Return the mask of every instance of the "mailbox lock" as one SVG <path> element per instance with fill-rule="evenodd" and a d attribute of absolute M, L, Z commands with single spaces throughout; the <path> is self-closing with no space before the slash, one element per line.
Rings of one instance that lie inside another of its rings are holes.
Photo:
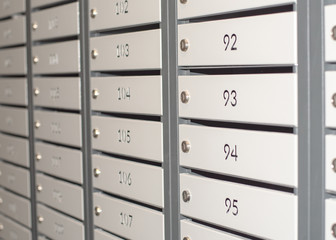
<path fill-rule="evenodd" d="M 37 185 L 36 189 L 37 189 L 38 192 L 41 192 L 43 189 L 42 185 Z"/>
<path fill-rule="evenodd" d="M 181 0 L 179 1 L 183 4 L 185 4 L 189 1 L 187 0 Z M 185 240 L 189 240 L 189 238 L 187 239 L 183 239 Z"/>
<path fill-rule="evenodd" d="M 102 209 L 98 206 L 96 206 L 95 209 L 95 215 L 98 216 L 102 213 Z"/>
<path fill-rule="evenodd" d="M 34 91 L 34 95 L 37 96 L 41 93 L 40 92 L 39 88 L 35 88 Z"/>
<path fill-rule="evenodd" d="M 333 224 L 331 228 L 331 232 L 333 237 L 336 238 L 336 223 L 334 224 Z"/>
<path fill-rule="evenodd" d="M 336 93 L 334 93 L 332 97 L 332 103 L 333 107 L 335 107 L 336 109 Z"/>
<path fill-rule="evenodd" d="M 180 41 L 180 49 L 184 52 L 185 52 L 189 49 L 190 45 L 188 40 L 186 39 L 184 39 Z"/>
<path fill-rule="evenodd" d="M 91 9 L 91 13 L 90 11 L 91 15 L 91 18 L 95 18 L 98 14 L 98 13 L 97 9 L 93 9 L 95 8 Z"/>
<path fill-rule="evenodd" d="M 181 146 L 182 150 L 184 153 L 188 153 L 190 150 L 191 146 L 190 142 L 185 140 L 185 141 L 182 142 Z"/>
<path fill-rule="evenodd" d="M 182 193 L 182 195 L 183 201 L 187 203 L 188 202 L 191 200 L 191 195 L 189 191 L 188 190 L 184 190 Z"/>
<path fill-rule="evenodd" d="M 91 52 L 91 57 L 92 59 L 96 59 L 98 56 L 98 51 L 95 49 L 94 48 Z"/>
<path fill-rule="evenodd" d="M 336 27 L 335 25 L 332 29 L 331 35 L 332 39 L 336 41 Z"/>
<path fill-rule="evenodd" d="M 38 222 L 41 223 L 45 220 L 44 219 L 42 216 L 38 216 Z"/>
<path fill-rule="evenodd" d="M 97 137 L 101 134 L 100 133 L 99 129 L 96 129 L 96 127 L 93 131 L 93 137 L 95 138 L 99 138 Z"/>
<path fill-rule="evenodd" d="M 97 99 L 100 94 L 98 90 L 99 89 L 93 89 L 92 91 L 92 95 L 93 99 Z"/>
<path fill-rule="evenodd" d="M 332 170 L 336 173 L 336 158 L 334 158 L 331 165 Z"/>
<path fill-rule="evenodd" d="M 37 161 L 40 161 L 42 159 L 42 155 L 38 153 L 37 153 L 35 157 Z"/>
<path fill-rule="evenodd" d="M 183 240 L 191 240 L 191 238 L 189 237 L 183 237 Z M 181 0 L 181 1 L 182 1 L 183 0 Z"/>
<path fill-rule="evenodd" d="M 180 96 L 181 102 L 185 104 L 189 102 L 190 98 L 190 95 L 188 91 L 183 91 Z"/>
<path fill-rule="evenodd" d="M 0 224 L 0 230 L 1 232 L 4 228 L 4 226 L 1 222 Z"/>
<path fill-rule="evenodd" d="M 35 121 L 35 128 L 37 129 L 41 127 L 41 123 L 39 121 Z"/>
<path fill-rule="evenodd" d="M 94 168 L 94 175 L 96 178 L 99 177 L 100 173 L 101 175 L 101 170 L 98 168 Z"/>
<path fill-rule="evenodd" d="M 39 58 L 36 56 L 34 56 L 33 59 L 33 63 L 36 64 L 39 62 Z"/>
<path fill-rule="evenodd" d="M 35 30 L 37 30 L 38 26 L 38 23 L 36 22 L 35 21 L 32 25 L 32 29 Z"/>

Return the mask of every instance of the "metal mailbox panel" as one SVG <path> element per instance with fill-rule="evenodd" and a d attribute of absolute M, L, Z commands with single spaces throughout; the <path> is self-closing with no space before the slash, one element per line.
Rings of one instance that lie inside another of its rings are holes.
<path fill-rule="evenodd" d="M 26 139 L 0 134 L 0 158 L 9 162 L 20 165 L 25 167 L 29 167 L 29 141 Z"/>
<path fill-rule="evenodd" d="M 94 149 L 129 156 L 140 158 L 147 160 L 159 162 L 163 162 L 163 155 L 162 123 L 158 122 L 138 120 L 134 120 L 121 118 L 110 117 L 92 116 L 92 145 Z"/>
<path fill-rule="evenodd" d="M 178 64 L 181 66 L 238 65 L 277 64 L 297 64 L 297 27 L 296 12 L 288 12 L 284 13 L 280 13 L 215 21 L 200 23 L 191 23 L 178 26 L 178 41 L 181 45 L 178 50 Z M 180 41 L 185 40 L 185 42 Z"/>
<path fill-rule="evenodd" d="M 106 36 L 91 38 L 90 42 L 91 48 L 91 70 L 97 71 L 128 70 L 155 69 L 160 69 L 162 65 L 161 56 L 161 29 L 151 30 L 146 31 Z"/>
<path fill-rule="evenodd" d="M 0 199 L 2 200 L 0 206 L 0 211 L 4 214 L 30 228 L 31 226 L 31 202 L 28 200 L 24 198 L 11 193 L 0 188 Z"/>
<path fill-rule="evenodd" d="M 210 127 L 183 125 L 180 125 L 179 130 L 180 146 L 186 141 L 190 146 L 190 151 L 185 151 L 180 147 L 180 164 L 191 168 L 204 170 L 216 173 L 220 173 L 230 175 L 282 185 L 297 187 L 298 175 L 298 158 L 297 147 L 298 143 L 297 136 L 293 134 L 230 129 Z"/>
<path fill-rule="evenodd" d="M 35 127 L 35 137 L 41 139 L 73 146 L 80 147 L 82 143 L 81 130 L 82 132 L 81 123 L 81 117 L 79 114 L 71 113 L 56 112 L 36 110 L 34 111 Z"/>
<path fill-rule="evenodd" d="M 326 184 L 326 188 L 327 190 L 332 192 L 336 192 L 336 147 L 335 149 L 336 143 L 336 135 L 326 135 L 326 160 L 325 165 L 326 169 L 325 170 Z"/>
<path fill-rule="evenodd" d="M 326 119 L 326 125 L 327 127 L 336 128 L 336 72 L 332 72 L 330 71 L 325 73 L 325 101 L 326 107 L 325 105 Z"/>
<path fill-rule="evenodd" d="M 36 183 L 38 187 L 42 187 L 42 190 L 37 190 L 36 196 L 38 201 L 43 203 L 56 209 L 69 214 L 79 219 L 83 220 L 84 216 L 83 209 L 83 189 L 76 185 L 52 178 L 42 174 L 38 173 L 36 175 Z"/>
<path fill-rule="evenodd" d="M 3 187 L 29 198 L 30 196 L 30 175 L 28 170 L 23 168 L 14 166 L 0 161 L 0 182 Z"/>
<path fill-rule="evenodd" d="M 0 73 L 4 75 L 23 75 L 27 73 L 27 64 L 26 59 L 27 61 L 26 52 L 26 47 L 19 47 L 15 48 L 7 49 L 0 50 Z"/>
<path fill-rule="evenodd" d="M 16 13 L 24 12 L 26 9 L 26 1 L 24 0 L 0 0 L 0 18 L 6 17 Z"/>
<path fill-rule="evenodd" d="M 37 170 L 71 181 L 78 183 L 83 183 L 82 153 L 81 151 L 53 145 L 39 142 L 36 142 L 35 145 L 36 161 L 35 165 Z"/>
<path fill-rule="evenodd" d="M 0 214 L 0 223 L 3 227 L 3 228 L 0 233 L 0 237 L 1 239 L 12 240 L 30 240 L 32 239 L 32 235 L 30 230 L 4 216 Z"/>
<path fill-rule="evenodd" d="M 37 204 L 37 216 L 42 217 L 43 221 L 38 223 L 38 231 L 52 239 L 59 240 L 65 240 L 84 239 L 84 227 L 82 223 L 72 218 L 59 213 L 44 206 L 40 204 Z"/>
<path fill-rule="evenodd" d="M 102 211 L 99 215 L 100 216 L 94 215 L 94 224 L 102 228 L 129 239 L 164 240 L 164 215 L 160 212 L 144 207 L 108 196 L 100 193 L 94 193 L 94 207 L 100 207 Z"/>
<path fill-rule="evenodd" d="M 294 3 L 296 3 L 296 0 L 256 0 L 252 1 L 238 0 L 233 1 L 229 0 L 213 0 L 206 4 L 201 0 L 195 0 L 191 1 L 187 1 L 186 3 L 181 3 L 181 1 L 178 1 L 178 19 L 182 19 L 212 15 L 220 13 L 226 13 L 235 11 L 246 10 L 250 10 L 255 9 L 261 7 L 269 7 Z"/>
<path fill-rule="evenodd" d="M 32 48 L 33 60 L 33 74 L 70 73 L 76 73 L 80 72 L 80 64 L 79 57 L 80 59 L 79 46 L 79 41 L 77 40 L 70 41 L 36 46 Z"/>
<path fill-rule="evenodd" d="M 15 16 L 14 18 L 0 22 L 0 36 L 2 36 L 0 39 L 0 47 L 7 46 L 22 44 L 26 42 L 26 18 L 27 17 L 19 15 L 21 16 Z"/>
<path fill-rule="evenodd" d="M 92 96 L 91 105 L 93 110 L 101 111 L 114 112 L 155 115 L 162 115 L 162 76 L 137 76 L 135 77 L 97 77 L 91 78 L 91 86 Z"/>
<path fill-rule="evenodd" d="M 48 5 L 56 3 L 70 1 L 68 0 L 31 0 L 31 6 L 32 8 L 39 7 L 46 5 Z"/>
<path fill-rule="evenodd" d="M 161 20 L 161 0 L 126 1 L 128 0 L 91 0 L 90 3 L 91 14 L 90 23 L 90 30 L 96 30 L 107 29 L 138 25 L 160 22 Z"/>
<path fill-rule="evenodd" d="M 32 13 L 32 40 L 43 40 L 53 38 L 62 37 L 66 37 L 79 34 L 79 9 L 78 2 L 68 4 Z"/>
<path fill-rule="evenodd" d="M 212 179 L 194 176 L 187 174 L 180 174 L 180 197 L 184 191 L 188 191 L 191 197 L 189 201 L 185 202 L 180 198 L 181 213 L 184 215 L 250 234 L 260 237 L 270 239 L 297 239 L 298 220 L 297 213 L 297 197 L 293 194 L 267 189 Z"/>
<path fill-rule="evenodd" d="M 6 78 L 4 79 L 0 79 L 0 103 L 18 105 L 27 106 L 28 104 L 28 100 L 27 93 L 28 95 L 27 88 L 27 79 L 25 78 L 14 78 L 10 79 Z"/>
<path fill-rule="evenodd" d="M 108 192 L 135 200 L 137 200 L 158 207 L 163 207 L 163 170 L 162 168 L 134 162 L 113 158 L 96 155 L 93 155 L 92 162 L 93 172 L 99 169 L 100 175 L 94 174 L 93 181 L 94 188 L 95 187 Z"/>
<path fill-rule="evenodd" d="M 179 90 L 180 96 L 187 94 L 190 98 L 188 102 L 183 103 L 182 96 L 179 102 L 179 113 L 180 117 L 245 122 L 249 122 L 265 124 L 297 126 L 297 110 L 298 106 L 297 81 L 297 74 L 257 74 L 253 75 L 230 75 L 202 76 L 179 76 Z"/>
<path fill-rule="evenodd" d="M 23 108 L 19 108 L 11 107 L 0 106 L 0 130 L 6 132 L 10 133 L 24 136 L 28 136 L 28 110 Z"/>
<path fill-rule="evenodd" d="M 80 110 L 81 106 L 80 82 L 80 78 L 66 78 L 33 78 L 34 98 L 34 105 L 39 106 L 55 108 L 69 109 Z"/>
<path fill-rule="evenodd" d="M 188 237 L 193 240 L 202 240 L 206 239 L 217 240 L 224 240 L 222 239 L 229 240 L 247 240 L 246 238 L 235 236 L 231 234 L 222 232 L 218 230 L 210 228 L 211 227 L 204 226 L 200 224 L 194 223 L 192 221 L 188 220 L 182 220 L 180 221 L 181 231 L 181 238 L 179 239 L 184 239 L 184 237 Z"/>
<path fill-rule="evenodd" d="M 336 213 L 336 199 L 326 199 L 325 210 L 325 240 L 334 240 L 335 238 L 335 236 L 333 236 L 336 222 L 335 211 Z"/>
<path fill-rule="evenodd" d="M 95 229 L 94 232 L 94 239 L 97 240 L 123 240 L 120 238 L 115 236 L 104 231 L 99 229 Z"/>
<path fill-rule="evenodd" d="M 336 21 L 335 17 L 336 13 L 336 4 L 334 5 L 329 5 L 325 7 L 325 60 L 328 62 L 336 62 Z"/>

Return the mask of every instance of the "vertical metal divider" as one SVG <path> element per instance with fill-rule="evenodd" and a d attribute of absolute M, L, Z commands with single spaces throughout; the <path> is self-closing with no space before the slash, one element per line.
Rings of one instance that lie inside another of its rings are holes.
<path fill-rule="evenodd" d="M 165 240 L 176 240 L 180 238 L 179 229 L 179 177 L 178 136 L 178 125 L 177 78 L 177 51 L 176 45 L 177 39 L 176 4 L 176 0 L 162 0 L 161 5 L 162 21 L 161 25 L 162 37 L 162 74 L 163 108 L 163 115 L 162 119 L 163 125 L 163 141 L 164 159 L 163 163 L 164 173 L 164 201 L 165 235 Z"/>
<path fill-rule="evenodd" d="M 91 157 L 92 150 L 91 145 L 91 118 L 90 95 L 90 72 L 89 49 L 89 37 L 90 39 L 89 22 L 88 14 L 89 12 L 89 1 L 85 0 L 79 0 L 79 4 L 80 32 L 79 36 L 80 44 L 80 63 L 81 69 L 80 73 L 81 85 L 81 110 L 82 132 L 83 173 L 83 181 L 84 203 L 84 219 L 85 235 L 85 239 L 90 240 L 94 240 L 93 227 L 93 210 L 92 212 L 93 204 L 93 193 L 91 169 L 92 168 Z"/>
<path fill-rule="evenodd" d="M 32 63 L 31 59 L 32 59 L 32 45 L 31 30 L 30 32 L 31 26 L 31 7 L 30 0 L 26 0 L 26 47 L 27 55 L 26 53 L 27 59 L 27 79 L 28 113 L 29 145 L 29 160 L 30 168 L 29 166 L 30 172 L 30 188 L 31 214 L 31 225 L 32 239 L 37 239 L 38 235 L 37 226 L 37 204 L 35 187 L 36 183 L 35 178 L 35 149 L 34 124 L 34 117 L 33 112 L 34 114 L 33 93 L 33 80 Z"/>
<path fill-rule="evenodd" d="M 298 239 L 303 240 L 309 240 L 324 239 L 324 230 L 325 214 L 324 210 L 325 182 L 324 177 L 325 141 L 324 137 L 325 133 L 324 86 L 324 53 L 323 49 L 324 43 L 323 39 L 324 33 L 323 0 L 297 0 L 298 24 L 298 155 L 299 159 L 298 172 Z"/>

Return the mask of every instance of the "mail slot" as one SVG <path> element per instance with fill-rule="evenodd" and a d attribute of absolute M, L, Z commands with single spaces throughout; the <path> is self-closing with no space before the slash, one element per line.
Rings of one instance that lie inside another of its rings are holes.
<path fill-rule="evenodd" d="M 57 7 L 49 8 L 50 9 L 34 12 L 32 14 L 32 26 L 31 24 L 32 32 L 31 30 L 33 40 L 43 40 L 52 38 L 67 37 L 79 34 L 79 9 L 78 2 L 68 4 Z"/>
<path fill-rule="evenodd" d="M 25 78 L 6 78 L 0 80 L 0 103 L 2 103 L 12 105 L 17 105 L 26 106 L 28 105 L 27 88 L 27 79 Z"/>
<path fill-rule="evenodd" d="M 26 16 L 22 16 L 18 15 L 20 16 L 16 16 L 11 19 L 3 21 L 0 22 L 0 36 L 2 36 L 0 39 L 0 47 L 7 46 L 17 45 L 22 44 L 26 42 Z"/>
<path fill-rule="evenodd" d="M 148 161 L 163 162 L 163 154 L 162 123 L 153 121 L 135 120 L 121 118 L 97 116 L 92 116 L 92 145 L 94 149 L 143 159 Z"/>
<path fill-rule="evenodd" d="M 108 196 L 101 193 L 94 193 L 94 224 L 102 228 L 112 232 L 122 237 L 129 239 L 137 239 L 160 240 L 164 240 L 164 215 L 160 212 L 144 207 Z"/>
<path fill-rule="evenodd" d="M 188 174 L 180 174 L 180 198 L 181 214 L 196 219 L 211 223 L 259 237 L 269 239 L 297 239 L 298 219 L 297 196 L 291 193 L 283 192 L 235 183 L 202 177 L 195 176 Z"/>
<path fill-rule="evenodd" d="M 90 6 L 90 30 L 99 30 L 133 26 L 153 23 L 157 23 L 161 21 L 161 0 L 145 0 L 139 1 L 117 0 L 92 0 L 89 2 Z"/>
<path fill-rule="evenodd" d="M 91 50 L 91 69 L 94 71 L 137 70 L 158 70 L 162 68 L 161 53 L 161 30 L 157 29 L 156 30 L 152 30 L 105 36 L 91 38 L 90 42 Z"/>
<path fill-rule="evenodd" d="M 97 155 L 93 155 L 92 164 L 93 168 L 92 170 L 94 178 L 93 179 L 93 185 L 97 188 L 101 189 L 114 194 L 143 202 L 147 204 L 154 205 L 157 207 L 163 207 L 163 169 L 160 167 L 156 167 L 115 158 L 106 157 Z"/>
<path fill-rule="evenodd" d="M 200 66 L 223 65 L 263 65 L 278 64 L 293 65 L 297 64 L 297 25 L 296 12 L 286 12 L 284 13 L 278 13 L 247 17 L 197 23 L 191 23 L 183 24 L 178 26 L 178 42 L 179 46 L 178 53 L 178 66 Z"/>

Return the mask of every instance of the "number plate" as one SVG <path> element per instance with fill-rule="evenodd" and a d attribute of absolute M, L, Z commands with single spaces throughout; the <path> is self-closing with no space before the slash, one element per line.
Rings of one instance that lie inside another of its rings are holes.
<path fill-rule="evenodd" d="M 79 114 L 69 113 L 56 112 L 36 110 L 34 111 L 35 127 L 35 137 L 40 139 L 47 140 L 52 142 L 64 144 L 73 146 L 77 147 L 81 147 L 82 143 L 82 139 L 81 134 L 82 130 L 81 123 L 81 117 Z M 37 129 L 36 125 L 40 124 Z"/>
<path fill-rule="evenodd" d="M 121 200 L 99 193 L 94 193 L 94 206 L 103 209 L 99 216 L 94 215 L 94 221 L 95 225 L 112 232 L 123 237 L 130 239 L 162 240 L 164 239 L 164 215 L 160 212 L 154 210 Z"/>
<path fill-rule="evenodd" d="M 59 213 L 44 206 L 40 204 L 37 204 L 37 216 L 43 218 L 43 222 L 37 224 L 38 232 L 43 234 L 55 240 L 67 240 L 84 239 L 84 227 L 82 223 L 76 220 Z"/>
<path fill-rule="evenodd" d="M 179 25 L 178 30 L 178 41 L 181 45 L 178 51 L 178 64 L 181 66 L 199 66 L 222 65 L 254 65 L 283 64 L 290 65 L 297 64 L 297 33 L 296 12 L 289 12 L 287 13 L 282 13 L 240 18 L 199 23 L 192 23 Z M 187 42 L 181 42 L 184 38 Z"/>
<path fill-rule="evenodd" d="M 26 1 L 24 0 L 0 0 L 0 18 L 6 17 L 13 14 L 23 12 L 26 10 Z"/>
<path fill-rule="evenodd" d="M 295 0 L 256 0 L 252 1 L 238 0 L 233 1 L 229 0 L 213 0 L 210 2 L 205 4 L 203 0 L 195 0 L 191 1 L 188 1 L 184 4 L 178 1 L 178 18 L 181 19 L 197 17 L 222 13 L 226 13 L 236 11 L 247 10 L 251 10 L 262 7 L 271 7 L 288 4 L 294 3 L 297 1 Z"/>
<path fill-rule="evenodd" d="M 180 164 L 187 167 L 198 169 L 245 178 L 263 181 L 270 183 L 297 187 L 298 156 L 297 151 L 297 136 L 293 134 L 263 132 L 259 131 L 238 130 L 221 128 L 205 127 L 185 125 L 180 125 L 179 131 L 180 133 L 180 146 L 187 141 L 190 145 L 189 153 L 182 151 L 182 147 L 180 147 Z M 259 168 L 255 166 L 264 166 Z"/>
<path fill-rule="evenodd" d="M 334 240 L 335 238 L 335 236 L 333 236 L 333 231 L 331 230 L 335 228 L 336 220 L 335 214 L 336 210 L 336 199 L 326 199 L 325 214 L 325 240 Z"/>
<path fill-rule="evenodd" d="M 156 23 L 161 21 L 161 0 L 144 0 L 140 1 L 128 0 L 90 0 L 90 7 L 91 11 L 90 26 L 91 30 L 96 30 L 109 29 L 130 26 L 147 24 L 152 23 Z"/>
<path fill-rule="evenodd" d="M 24 136 L 28 136 L 28 113 L 27 109 L 22 108 L 8 107 L 0 106 L 0 130 L 5 132 L 19 135 Z"/>
<path fill-rule="evenodd" d="M 179 91 L 180 95 L 179 108 L 180 117 L 200 119 L 219 120 L 238 122 L 259 123 L 264 124 L 297 126 L 297 81 L 296 74 L 266 74 L 262 75 L 231 75 L 209 76 L 179 76 Z M 190 101 L 183 103 L 183 94 L 189 94 Z"/>
<path fill-rule="evenodd" d="M 325 79 L 326 77 L 325 84 L 325 100 L 326 108 L 325 106 L 326 116 L 326 126 L 332 128 L 336 128 L 336 72 L 326 72 Z"/>
<path fill-rule="evenodd" d="M 35 152 L 41 159 L 35 161 L 36 169 L 61 178 L 78 183 L 82 183 L 83 179 L 82 158 L 82 153 L 81 151 L 49 144 L 44 143 L 40 142 L 35 142 Z"/>
<path fill-rule="evenodd" d="M 120 238 L 115 236 L 104 231 L 99 229 L 95 229 L 94 232 L 94 239 L 97 240 L 123 240 Z"/>
<path fill-rule="evenodd" d="M 297 197 L 292 194 L 250 186 L 205 178 L 193 176 L 188 174 L 180 174 L 180 186 L 181 196 L 183 191 L 189 191 L 191 198 L 189 202 L 184 202 L 181 197 L 180 201 L 182 214 L 191 217 L 249 234 L 268 239 L 297 239 Z"/>
<path fill-rule="evenodd" d="M 80 78 L 66 78 L 33 78 L 34 91 L 39 94 L 34 94 L 34 105 L 39 106 L 55 108 L 68 109 L 80 110 L 81 106 L 80 82 Z"/>
<path fill-rule="evenodd" d="M 29 198 L 30 196 L 30 175 L 28 170 L 26 169 L 9 164 L 0 161 L 0 180 L 1 186 L 2 186 L 14 192 Z"/>
<path fill-rule="evenodd" d="M 38 201 L 43 203 L 56 209 L 69 214 L 79 219 L 83 220 L 84 215 L 83 210 L 83 189 L 76 185 L 49 177 L 42 174 L 36 173 L 36 182 L 37 186 L 42 186 L 41 192 L 37 191 L 36 196 Z"/>
<path fill-rule="evenodd" d="M 161 69 L 161 30 L 153 30 L 138 32 L 106 36 L 91 38 L 91 69 L 94 71 L 130 70 L 142 70 Z"/>
<path fill-rule="evenodd" d="M 3 226 L 3 230 L 0 233 L 0 237 L 1 239 L 12 240 L 24 239 L 25 240 L 30 240 L 32 239 L 32 235 L 30 230 L 4 216 L 0 214 L 0 222 Z"/>
<path fill-rule="evenodd" d="M 325 7 L 325 60 L 328 62 L 336 62 L 336 21 L 335 17 L 336 13 L 336 4 L 334 5 L 329 5 Z"/>
<path fill-rule="evenodd" d="M 161 76 L 138 76 L 136 77 L 122 77 L 100 78 L 91 78 L 92 97 L 91 104 L 93 110 L 100 111 L 114 112 L 156 115 L 162 115 L 162 80 Z M 94 96 L 95 92 L 93 92 L 98 90 L 99 96 Z"/>
<path fill-rule="evenodd" d="M 0 134 L 0 158 L 8 161 L 12 163 L 20 165 L 25 167 L 29 167 L 29 143 L 27 139 L 20 138 L 2 134 Z"/>
<path fill-rule="evenodd" d="M 158 207 L 163 207 L 163 169 L 161 168 L 119 159 L 106 157 L 97 155 L 93 155 L 92 164 L 94 173 L 97 169 L 102 172 L 98 176 L 94 174 L 93 183 L 94 187 L 104 190 L 108 192 L 146 203 Z"/>
<path fill-rule="evenodd" d="M 4 214 L 30 228 L 31 226 L 31 205 L 30 201 L 24 198 L 11 193 L 0 188 L 0 197 L 2 200 L 2 202 L 0 206 L 0 211 Z"/>
<path fill-rule="evenodd" d="M 27 106 L 28 102 L 27 93 L 27 79 L 25 78 L 16 78 L 8 79 L 5 78 L 0 80 L 0 103 L 8 104 L 17 105 Z"/>
<path fill-rule="evenodd" d="M 92 137 L 92 145 L 94 149 L 129 156 L 157 162 L 162 162 L 163 160 L 162 123 L 158 122 L 145 121 L 141 120 L 133 120 L 120 118 L 108 117 L 92 116 L 92 135 L 95 135 L 95 132 L 99 131 L 100 135 Z"/>
<path fill-rule="evenodd" d="M 38 28 L 31 30 L 33 40 L 41 40 L 60 37 L 66 37 L 79 34 L 79 11 L 78 2 L 77 2 L 59 6 L 61 7 L 54 7 L 49 9 L 36 12 L 32 13 L 32 26 L 36 26 L 36 23 Z"/>
<path fill-rule="evenodd" d="M 33 70 L 34 74 L 48 74 L 55 73 L 53 74 L 62 73 L 76 73 L 80 72 L 79 49 L 79 40 L 69 41 L 65 42 L 42 45 L 33 47 L 32 49 L 33 59 L 32 58 L 33 64 Z"/>
<path fill-rule="evenodd" d="M 326 160 L 325 165 L 326 171 L 325 169 L 326 184 L 326 188 L 327 190 L 332 192 L 336 192 L 336 148 L 335 150 L 336 142 L 336 135 L 326 135 Z"/>
<path fill-rule="evenodd" d="M 0 71 L 2 75 L 25 75 L 27 72 L 27 65 L 26 60 L 27 62 L 26 51 L 26 47 L 17 47 L 15 48 L 0 50 Z"/>
<path fill-rule="evenodd" d="M 216 240 L 224 240 L 222 239 L 229 240 L 247 240 L 246 238 L 240 237 L 235 236 L 231 234 L 222 232 L 215 229 L 210 228 L 193 222 L 189 220 L 182 220 L 180 221 L 181 231 L 181 239 L 184 239 L 184 237 L 188 237 L 193 240 L 203 240 L 207 239 Z"/>
<path fill-rule="evenodd" d="M 26 42 L 26 20 L 25 16 L 16 16 L 16 17 L 9 20 L 1 21 L 0 24 L 0 36 L 2 36 L 0 39 L 0 45 L 1 47 L 5 46 L 9 46 L 22 44 Z"/>

